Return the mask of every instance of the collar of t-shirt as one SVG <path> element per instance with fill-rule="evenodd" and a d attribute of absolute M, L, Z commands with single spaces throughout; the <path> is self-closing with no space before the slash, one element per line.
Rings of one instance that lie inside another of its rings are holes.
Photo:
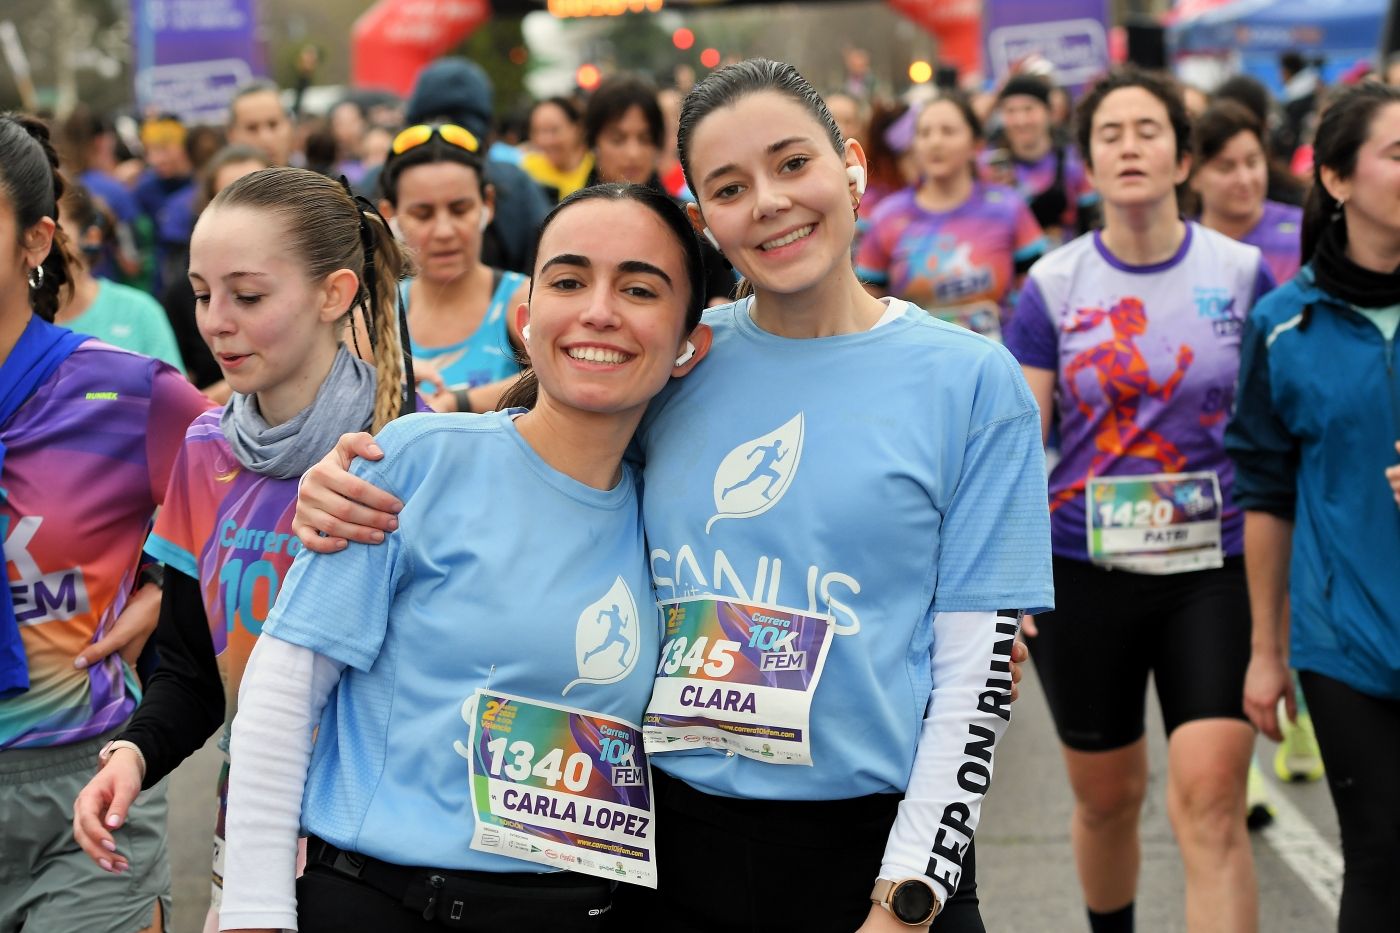
<path fill-rule="evenodd" d="M 880 318 L 871 326 L 870 330 L 875 330 L 903 316 L 910 307 L 905 300 L 890 297 L 878 299 L 886 305 L 886 309 Z M 752 301 L 748 310 L 749 317 L 752 321 Z"/>
<path fill-rule="evenodd" d="M 1353 306 L 1354 310 L 1372 322 L 1381 332 L 1387 341 L 1393 341 L 1400 326 L 1400 304 L 1383 308 L 1365 308 L 1358 306 Z"/>

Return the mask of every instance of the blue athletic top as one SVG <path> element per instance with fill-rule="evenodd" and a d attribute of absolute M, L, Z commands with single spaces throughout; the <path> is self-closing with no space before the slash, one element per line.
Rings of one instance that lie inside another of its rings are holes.
<path fill-rule="evenodd" d="M 836 633 L 811 708 L 813 766 L 780 766 L 704 748 L 653 755 L 651 764 L 709 793 L 757 799 L 837 799 L 906 789 L 930 692 L 933 614 L 1053 606 L 1047 505 L 1038 408 L 1015 361 L 1003 347 L 960 327 L 937 321 L 917 307 L 871 331 L 814 339 L 785 339 L 762 330 L 749 318 L 750 299 L 706 311 L 715 338 L 712 352 L 689 376 L 672 382 L 650 408 L 637 435 L 646 460 L 644 509 L 652 573 L 659 599 L 710 593 L 834 616 Z M 988 660 L 965 651 L 983 669 Z"/>
<path fill-rule="evenodd" d="M 520 273 L 505 271 L 500 276 L 480 325 L 475 332 L 462 341 L 446 346 L 426 347 L 411 339 L 413 357 L 433 362 L 448 387 L 455 388 L 479 386 L 514 375 L 520 371 L 509 337 L 508 323 L 511 297 L 528 278 Z M 407 311 L 411 279 L 401 283 L 401 299 Z M 425 384 L 420 386 L 420 391 L 431 393 L 432 387 Z"/>
<path fill-rule="evenodd" d="M 635 473 L 628 466 L 619 485 L 605 492 L 584 485 L 549 467 L 518 434 L 509 413 L 409 415 L 390 424 L 377 437 L 386 457 L 378 463 L 356 461 L 352 471 L 402 499 L 401 528 L 381 546 L 351 544 L 343 552 L 297 558 L 264 631 L 348 665 L 323 714 L 303 800 L 302 827 L 335 845 L 398 864 L 503 872 L 544 871 L 531 863 L 468 849 L 473 828 L 468 761 L 456 747 L 469 748 L 468 703 L 480 687 L 610 715 L 640 724 L 650 692 L 659 643 L 659 619 L 647 575 Z"/>

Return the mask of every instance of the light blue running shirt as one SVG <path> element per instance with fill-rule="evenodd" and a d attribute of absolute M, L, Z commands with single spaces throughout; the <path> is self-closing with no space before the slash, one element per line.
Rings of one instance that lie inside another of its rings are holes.
<path fill-rule="evenodd" d="M 1053 606 L 1044 464 L 1038 410 L 1017 364 L 1004 348 L 965 329 L 937 321 L 911 304 L 902 316 L 867 332 L 814 339 L 788 339 L 765 332 L 752 322 L 746 300 L 705 312 L 715 338 L 711 354 L 686 378 L 673 381 L 647 412 L 638 435 L 646 463 L 644 509 L 653 579 L 660 600 L 706 593 L 834 615 L 836 632 L 811 709 L 813 766 L 780 766 L 704 748 L 652 755 L 652 765 L 708 793 L 756 799 L 838 799 L 907 789 L 930 692 L 933 614 Z M 988 658 L 972 658 L 985 674 Z"/>
<path fill-rule="evenodd" d="M 445 346 L 428 347 L 410 339 L 414 358 L 429 361 L 435 365 L 447 386 L 451 388 L 472 388 L 515 375 L 520 371 L 509 337 L 510 298 L 526 280 L 526 276 L 512 271 L 502 271 L 480 325 L 474 333 L 462 341 Z M 400 285 L 400 298 L 407 311 L 411 279 Z M 426 395 L 433 393 L 433 387 L 423 382 L 418 389 Z"/>
<path fill-rule="evenodd" d="M 357 459 L 351 471 L 402 499 L 401 528 L 382 545 L 351 544 L 341 553 L 300 557 L 292 566 L 264 631 L 348 665 L 322 716 L 303 803 L 302 828 L 340 847 L 397 864 L 501 872 L 546 871 L 533 863 L 468 849 L 474 826 L 467 759 L 454 748 L 470 744 L 464 705 L 480 687 L 640 722 L 650 693 L 659 647 L 659 619 L 646 569 L 635 472 L 628 466 L 619 485 L 605 492 L 584 485 L 548 466 L 519 435 L 508 411 L 503 413 L 410 415 L 389 424 L 377 437 L 386 457 L 376 464 Z"/>

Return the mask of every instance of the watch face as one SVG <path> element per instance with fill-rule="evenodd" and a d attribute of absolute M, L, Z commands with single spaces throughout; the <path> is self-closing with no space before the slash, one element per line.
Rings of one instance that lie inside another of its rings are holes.
<path fill-rule="evenodd" d="M 921 881 L 911 880 L 900 883 L 893 891 L 890 903 L 894 915 L 902 922 L 908 924 L 920 924 L 929 920 L 934 906 L 934 896 L 932 890 Z"/>

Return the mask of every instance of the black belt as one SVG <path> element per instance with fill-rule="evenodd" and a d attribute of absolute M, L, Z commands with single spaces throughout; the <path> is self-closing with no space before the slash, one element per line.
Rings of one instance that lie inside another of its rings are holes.
<path fill-rule="evenodd" d="M 437 920 L 449 927 L 465 923 L 472 901 L 506 898 L 538 898 L 546 889 L 566 897 L 575 892 L 582 905 L 601 897 L 604 911 L 617 882 L 566 871 L 541 873 L 501 873 L 402 866 L 343 849 L 313 835 L 308 838 L 307 866 L 319 865 L 369 886 L 428 920 Z"/>

